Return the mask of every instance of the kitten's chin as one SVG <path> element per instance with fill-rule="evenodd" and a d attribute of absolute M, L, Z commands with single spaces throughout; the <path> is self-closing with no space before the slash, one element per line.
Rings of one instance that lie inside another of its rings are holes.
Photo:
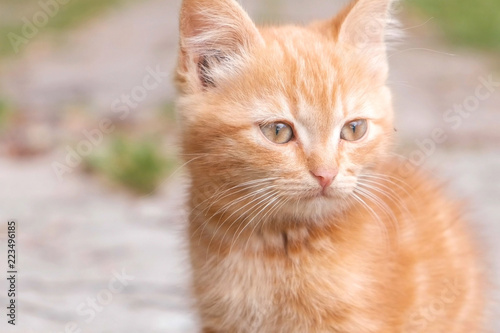
<path fill-rule="evenodd" d="M 300 199 L 294 202 L 289 202 L 283 209 L 287 215 L 291 214 L 294 221 L 302 221 L 305 223 L 311 223 L 318 224 L 327 223 L 333 220 L 347 210 L 351 206 L 348 194 L 347 196 L 343 196 L 324 193 L 320 193 L 317 195 L 311 195 Z"/>

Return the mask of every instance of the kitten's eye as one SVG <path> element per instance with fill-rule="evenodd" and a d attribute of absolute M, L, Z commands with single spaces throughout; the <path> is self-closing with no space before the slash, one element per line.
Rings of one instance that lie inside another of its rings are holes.
<path fill-rule="evenodd" d="M 282 123 L 273 123 L 260 126 L 262 132 L 271 142 L 279 144 L 284 144 L 290 141 L 293 137 L 293 131 L 290 125 Z"/>
<path fill-rule="evenodd" d="M 355 120 L 343 126 L 341 133 L 341 139 L 348 141 L 355 141 L 359 140 L 364 136 L 367 131 L 367 121 L 363 119 L 359 119 L 361 120 Z"/>

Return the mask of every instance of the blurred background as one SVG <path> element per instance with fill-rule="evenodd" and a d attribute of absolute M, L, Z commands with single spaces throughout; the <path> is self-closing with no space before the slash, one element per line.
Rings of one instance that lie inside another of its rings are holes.
<path fill-rule="evenodd" d="M 195 316 L 189 309 L 187 265 L 183 229 L 185 224 L 182 203 L 183 167 L 176 157 L 175 92 L 172 83 L 178 37 L 177 20 L 180 0 L 0 0 L 0 252 L 7 254 L 7 221 L 14 218 L 18 224 L 18 314 L 16 327 L 7 324 L 2 310 L 0 332 L 196 332 Z M 394 92 L 397 117 L 398 152 L 430 170 L 447 183 L 451 195 L 464 202 L 485 256 L 494 286 L 491 298 L 500 299 L 497 289 L 500 278 L 500 184 L 500 2 L 496 0 L 405 0 L 395 10 L 402 23 L 406 37 L 390 51 L 391 72 L 390 85 Z M 319 0 L 246 0 L 241 2 L 256 21 L 262 23 L 303 22 L 332 16 L 347 1 Z M 0 302 L 5 310 L 7 283 L 3 277 L 0 281 Z M 493 332 L 500 332 L 500 319 L 493 319 Z M 1 271 L 7 271 L 6 260 L 1 259 Z M 447 138 L 435 140 L 435 132 L 441 133 Z"/>

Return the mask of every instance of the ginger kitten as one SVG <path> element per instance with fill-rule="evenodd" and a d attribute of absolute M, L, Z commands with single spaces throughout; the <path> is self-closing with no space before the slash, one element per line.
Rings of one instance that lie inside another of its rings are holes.
<path fill-rule="evenodd" d="M 458 205 L 446 199 L 437 185 L 421 173 L 391 155 L 389 151 L 394 130 L 390 90 L 385 86 L 388 73 L 385 38 L 391 0 L 355 0 L 332 19 L 305 26 L 257 27 L 235 0 L 183 0 L 180 18 L 180 49 L 176 80 L 180 95 L 178 101 L 182 130 L 182 147 L 191 179 L 189 194 L 189 234 L 194 293 L 203 333 L 410 332 L 481 332 L 483 307 L 481 270 Z"/>

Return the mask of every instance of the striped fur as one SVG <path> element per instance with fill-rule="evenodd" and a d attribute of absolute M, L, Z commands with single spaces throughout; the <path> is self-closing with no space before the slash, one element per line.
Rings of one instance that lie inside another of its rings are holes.
<path fill-rule="evenodd" d="M 332 19 L 303 26 L 257 27 L 234 0 L 184 0 L 181 13 L 179 62 L 176 75 L 183 155 L 191 178 L 189 194 L 189 244 L 193 274 L 193 291 L 204 333 L 405 332 L 480 332 L 483 318 L 482 269 L 458 205 L 446 198 L 437 184 L 419 170 L 409 172 L 404 162 L 390 154 L 393 130 L 391 94 L 385 83 L 387 78 L 386 41 L 391 1 L 385 0 L 356 0 Z M 273 144 L 262 135 L 259 125 L 283 121 L 292 125 L 296 137 L 286 145 Z M 345 124 L 356 119 L 368 119 L 369 129 L 364 138 L 356 142 L 340 140 L 340 131 Z M 311 170 L 334 167 L 339 173 L 323 194 Z"/>

